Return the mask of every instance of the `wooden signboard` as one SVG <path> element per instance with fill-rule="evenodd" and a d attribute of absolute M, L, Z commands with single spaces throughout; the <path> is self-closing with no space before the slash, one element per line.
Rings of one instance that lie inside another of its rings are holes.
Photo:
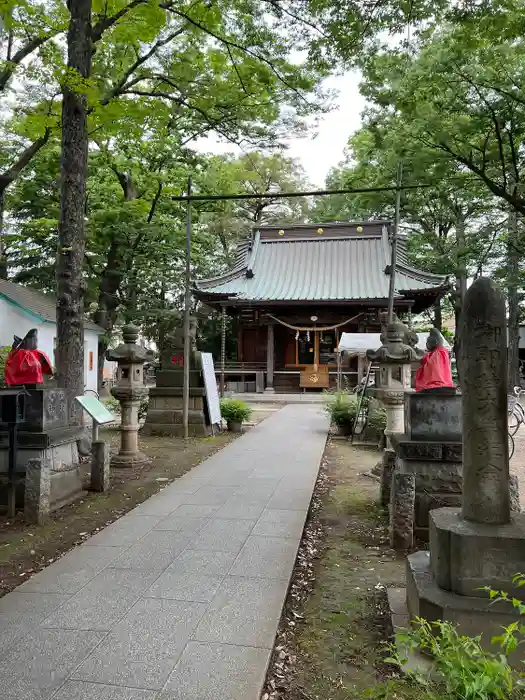
<path fill-rule="evenodd" d="M 310 365 L 302 369 L 300 376 L 300 388 L 311 388 L 324 389 L 329 387 L 329 369 L 327 365 Z"/>

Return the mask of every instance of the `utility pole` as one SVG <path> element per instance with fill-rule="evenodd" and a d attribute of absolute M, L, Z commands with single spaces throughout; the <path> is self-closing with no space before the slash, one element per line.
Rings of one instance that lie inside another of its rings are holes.
<path fill-rule="evenodd" d="M 185 296 L 184 319 L 184 354 L 183 377 L 183 422 L 184 438 L 188 440 L 189 434 L 189 394 L 190 372 L 190 316 L 191 294 L 191 269 L 190 265 L 191 261 L 191 203 L 192 179 L 190 174 L 188 181 L 188 186 L 187 191 L 188 195 L 186 217 L 185 265 Z"/>
<path fill-rule="evenodd" d="M 400 219 L 401 193 L 401 188 L 403 172 L 403 166 L 401 160 L 398 165 L 397 175 L 395 213 L 395 219 L 392 240 L 392 246 L 391 257 L 389 290 L 387 322 L 389 324 L 393 321 L 395 288 L 395 272 L 397 260 L 397 252 L 398 234 Z"/>

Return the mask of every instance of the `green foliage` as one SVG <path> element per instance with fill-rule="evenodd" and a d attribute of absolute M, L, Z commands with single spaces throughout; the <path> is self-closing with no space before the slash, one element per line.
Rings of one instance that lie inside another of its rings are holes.
<path fill-rule="evenodd" d="M 395 644 L 390 647 L 391 656 L 386 660 L 404 669 L 410 683 L 421 689 L 424 695 L 418 696 L 425 700 L 518 700 L 524 697 L 525 685 L 521 677 L 509 664 L 507 658 L 510 653 L 514 653 L 525 640 L 525 625 L 518 620 L 503 628 L 501 633 L 490 640 L 495 650 L 489 651 L 481 646 L 481 637 L 469 637 L 460 634 L 453 624 L 440 621 L 432 622 L 417 618 L 410 629 L 397 634 Z M 525 603 L 504 591 L 497 591 L 488 586 L 481 589 L 487 592 L 492 603 L 511 605 L 521 617 L 525 614 Z M 406 667 L 407 653 L 421 652 L 432 658 L 433 662 L 430 672 L 425 673 Z M 389 693 L 388 684 L 382 684 L 370 692 L 369 697 L 377 700 L 397 697 L 404 698 L 402 688 L 399 695 Z M 525 587 L 525 574 L 516 574 L 513 578 L 513 585 L 518 588 Z"/>
<path fill-rule="evenodd" d="M 419 618 L 413 623 L 413 628 L 397 635 L 397 649 L 389 660 L 397 665 L 404 666 L 406 661 L 401 650 L 420 651 L 432 657 L 433 661 L 432 672 L 426 673 L 406 669 L 410 678 L 428 692 L 430 698 L 446 700 L 511 700 L 517 687 L 517 678 L 504 655 L 487 651 L 481 647 L 480 637 L 471 637 L 460 635 L 454 626 L 449 623 L 439 621 L 431 623 Z"/>
<path fill-rule="evenodd" d="M 325 399 L 324 410 L 328 415 L 332 424 L 344 431 L 349 433 L 352 431 L 358 408 L 358 400 L 356 395 L 352 394 L 345 390 L 340 390 L 332 392 L 325 392 Z"/>
<path fill-rule="evenodd" d="M 386 410 L 382 407 L 377 407 L 370 411 L 368 416 L 368 420 L 367 424 L 369 428 L 373 430 L 379 434 L 383 433 L 386 427 L 387 421 L 387 417 Z"/>
<path fill-rule="evenodd" d="M 447 328 L 440 328 L 440 332 L 450 345 L 452 346 L 454 342 L 454 333 Z M 416 333 L 426 332 L 430 332 L 434 326 L 418 326 L 413 329 Z"/>
<path fill-rule="evenodd" d="M 112 397 L 105 398 L 103 402 L 106 408 L 112 413 L 120 417 L 121 410 L 121 406 L 119 401 L 115 397 L 111 396 Z"/>
<path fill-rule="evenodd" d="M 8 355 L 11 350 L 11 346 L 0 346 L 0 387 L 5 387 L 5 365 Z"/>
<path fill-rule="evenodd" d="M 242 400 L 230 398 L 223 398 L 220 402 L 220 406 L 222 418 L 228 423 L 242 423 L 248 420 L 252 413 L 252 409 L 244 402 Z"/>
<path fill-rule="evenodd" d="M 103 402 L 107 409 L 116 416 L 120 418 L 121 412 L 121 404 L 115 397 L 111 396 L 112 397 L 105 398 Z M 146 418 L 149 402 L 148 396 L 145 398 L 141 399 L 139 407 L 138 414 L 139 421 L 143 420 Z"/>

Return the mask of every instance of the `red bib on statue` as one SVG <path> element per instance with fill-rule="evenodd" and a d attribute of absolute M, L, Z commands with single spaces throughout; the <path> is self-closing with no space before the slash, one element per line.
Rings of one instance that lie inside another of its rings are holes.
<path fill-rule="evenodd" d="M 423 358 L 415 376 L 415 388 L 416 392 L 443 387 L 450 387 L 454 386 L 452 376 L 450 360 L 448 351 L 442 347 L 438 347 L 426 354 Z"/>
<path fill-rule="evenodd" d="M 11 386 L 30 384 L 43 384 L 43 374 L 52 375 L 52 364 L 46 354 L 39 350 L 13 349 L 8 356 L 5 365 L 5 379 L 6 385 Z"/>

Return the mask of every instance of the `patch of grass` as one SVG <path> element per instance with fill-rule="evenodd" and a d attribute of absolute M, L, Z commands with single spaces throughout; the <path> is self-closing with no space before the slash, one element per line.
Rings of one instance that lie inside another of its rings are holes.
<path fill-rule="evenodd" d="M 338 441 L 331 441 L 326 450 L 327 473 L 333 485 L 327 495 L 320 515 L 326 534 L 323 552 L 317 564 L 315 587 L 304 609 L 305 621 L 298 630 L 294 653 L 297 657 L 290 693 L 283 696 L 295 700 L 347 700 L 365 697 L 364 693 L 391 673 L 383 661 L 389 623 L 386 604 L 385 585 L 400 586 L 404 579 L 404 562 L 388 546 L 385 512 L 377 504 L 378 483 L 362 473 L 370 470 L 377 459 L 377 453 L 359 449 Z M 400 696 L 408 700 L 410 695 Z"/>

